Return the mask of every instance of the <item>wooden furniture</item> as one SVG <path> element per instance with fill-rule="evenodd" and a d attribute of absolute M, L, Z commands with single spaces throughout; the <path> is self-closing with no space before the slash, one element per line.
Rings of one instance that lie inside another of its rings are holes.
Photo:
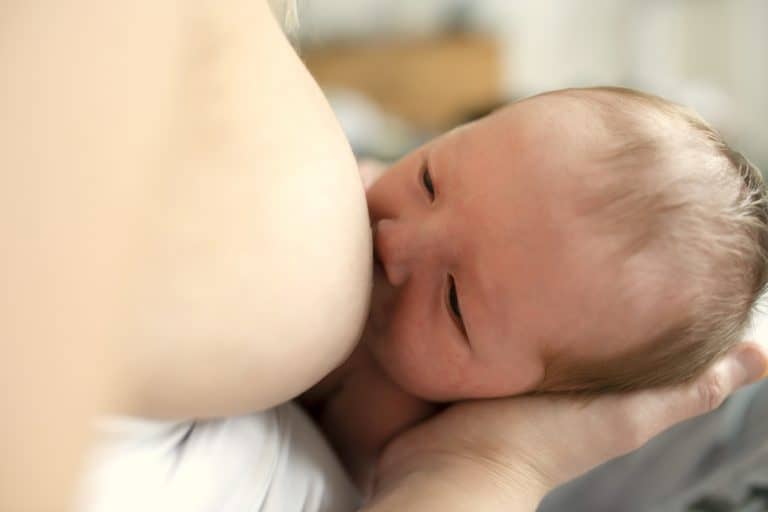
<path fill-rule="evenodd" d="M 345 88 L 360 91 L 376 102 L 384 110 L 390 112 L 422 128 L 442 130 L 455 124 L 468 113 L 499 101 L 501 93 L 501 78 L 499 52 L 496 41 L 488 36 L 477 34 L 452 34 L 433 39 L 407 40 L 387 40 L 356 43 L 342 43 L 317 47 L 302 48 L 302 56 L 308 68 L 323 88 Z"/>

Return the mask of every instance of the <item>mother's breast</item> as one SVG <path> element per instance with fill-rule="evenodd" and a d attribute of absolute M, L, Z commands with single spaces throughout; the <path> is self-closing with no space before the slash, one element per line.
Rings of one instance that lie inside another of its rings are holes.
<path fill-rule="evenodd" d="M 367 314 L 371 283 L 372 245 L 364 193 L 352 152 L 324 97 L 268 14 L 258 20 L 232 10 L 225 18 L 199 24 L 194 35 L 208 50 L 190 54 L 205 57 L 179 66 L 180 87 L 167 133 L 163 133 L 164 174 L 156 179 L 157 189 L 147 210 L 148 232 L 141 252 L 129 322 L 130 342 L 125 345 L 128 377 L 140 381 L 138 414 L 173 416 L 219 416 L 264 409 L 293 398 L 311 386 L 344 360 L 356 343 Z"/>

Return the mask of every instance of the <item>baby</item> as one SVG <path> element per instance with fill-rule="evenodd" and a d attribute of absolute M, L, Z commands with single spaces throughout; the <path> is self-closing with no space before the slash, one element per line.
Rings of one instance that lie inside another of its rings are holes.
<path fill-rule="evenodd" d="M 460 400 L 506 396 L 532 392 L 613 392 L 689 381 L 739 339 L 752 307 L 767 281 L 768 219 L 766 193 L 758 171 L 692 112 L 656 97 L 618 87 L 556 91 L 517 102 L 481 120 L 455 129 L 406 156 L 368 189 L 367 197 L 374 238 L 376 266 L 371 314 L 361 342 L 349 360 L 301 398 L 360 485 L 365 485 L 378 452 L 395 434 L 433 415 L 442 404 Z"/>

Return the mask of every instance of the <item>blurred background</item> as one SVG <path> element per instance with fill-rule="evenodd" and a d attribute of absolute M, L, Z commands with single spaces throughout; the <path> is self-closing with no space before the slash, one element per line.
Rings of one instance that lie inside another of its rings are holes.
<path fill-rule="evenodd" d="M 358 156 L 393 160 L 431 136 L 482 114 L 504 102 L 556 88 L 595 85 L 623 85 L 651 92 L 692 107 L 723 133 L 728 141 L 765 171 L 768 167 L 768 0 L 299 0 L 300 25 L 296 41 L 303 59 L 328 96 Z"/>

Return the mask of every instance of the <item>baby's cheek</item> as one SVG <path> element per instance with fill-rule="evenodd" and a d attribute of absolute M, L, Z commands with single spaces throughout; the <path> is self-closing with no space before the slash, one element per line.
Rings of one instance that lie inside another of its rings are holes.
<path fill-rule="evenodd" d="M 422 334 L 417 341 L 413 341 L 407 352 L 409 377 L 415 387 L 422 390 L 422 398 L 438 401 L 451 401 L 464 398 L 464 389 L 468 381 L 472 376 L 472 361 L 469 353 L 460 347 L 450 333 L 443 332 L 439 329 L 434 329 L 427 335 Z"/>

